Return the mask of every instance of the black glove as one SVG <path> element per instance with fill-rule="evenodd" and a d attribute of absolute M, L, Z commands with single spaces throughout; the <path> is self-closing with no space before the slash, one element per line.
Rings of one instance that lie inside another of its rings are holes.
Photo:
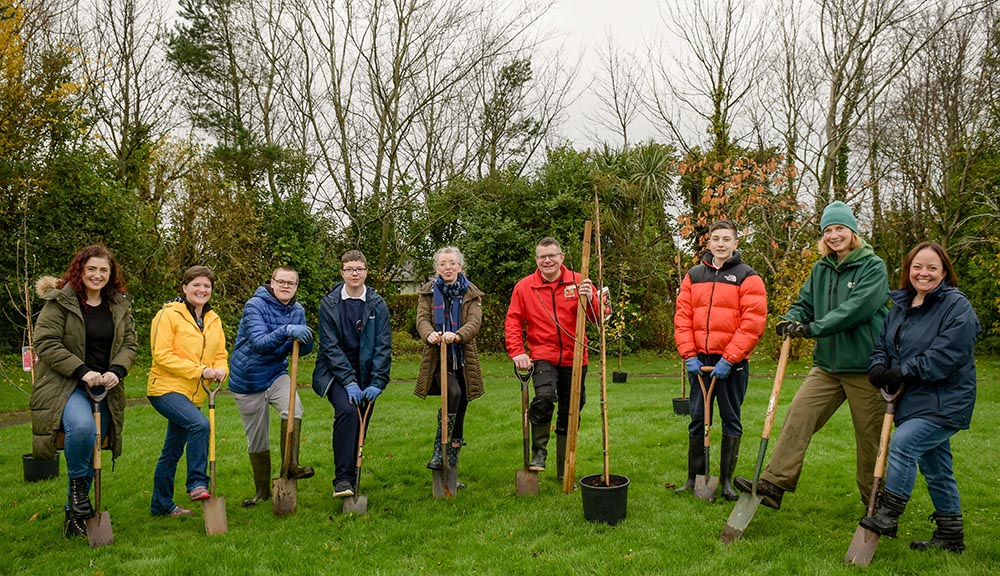
<path fill-rule="evenodd" d="M 782 337 L 789 336 L 788 330 L 792 326 L 793 322 L 785 320 L 781 320 L 783 321 L 778 322 L 775 328 L 777 334 Z"/>
<path fill-rule="evenodd" d="M 872 386 L 876 388 L 882 388 L 885 382 L 885 374 L 887 370 L 885 366 L 881 364 L 877 364 L 869 370 L 869 381 Z"/>
<path fill-rule="evenodd" d="M 903 383 L 904 379 L 901 369 L 897 366 L 886 371 L 883 378 L 883 385 L 882 387 L 888 394 L 893 395 L 898 392 Z"/>
<path fill-rule="evenodd" d="M 809 324 L 805 323 L 794 322 L 787 330 L 789 336 L 793 338 L 805 338 L 809 337 L 810 333 Z"/>

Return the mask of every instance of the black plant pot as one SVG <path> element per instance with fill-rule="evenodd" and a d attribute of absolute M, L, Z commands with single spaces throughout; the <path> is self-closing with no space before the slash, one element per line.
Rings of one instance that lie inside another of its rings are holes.
<path fill-rule="evenodd" d="M 673 410 L 676 415 L 690 415 L 690 405 L 689 398 L 673 398 Z"/>
<path fill-rule="evenodd" d="M 612 374 L 612 383 L 623 383 L 627 382 L 628 373 L 626 372 L 614 371 Z"/>
<path fill-rule="evenodd" d="M 610 525 L 615 525 L 626 518 L 629 481 L 628 477 L 616 475 L 609 475 L 610 486 L 604 485 L 603 473 L 582 477 L 580 482 L 584 516 L 587 521 L 600 522 Z"/>
<path fill-rule="evenodd" d="M 31 453 L 25 454 L 22 457 L 25 482 L 33 482 L 55 478 L 59 476 L 59 453 L 56 452 L 55 458 L 50 460 L 39 459 L 35 459 Z"/>

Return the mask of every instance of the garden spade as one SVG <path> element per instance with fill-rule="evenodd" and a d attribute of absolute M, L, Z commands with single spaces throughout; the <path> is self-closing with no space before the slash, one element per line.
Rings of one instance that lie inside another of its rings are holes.
<path fill-rule="evenodd" d="M 450 467 L 448 451 L 450 440 L 450 432 L 448 424 L 448 384 L 447 361 L 447 345 L 444 341 L 442 332 L 440 351 L 440 367 L 441 409 L 440 413 L 441 419 L 441 433 L 442 466 L 441 470 L 432 470 L 432 490 L 434 498 L 451 498 L 457 494 L 457 469 Z"/>
<path fill-rule="evenodd" d="M 694 490 L 694 495 L 698 498 L 710 502 L 714 502 L 718 488 L 719 478 L 710 476 L 710 449 L 711 407 L 711 400 L 717 381 L 717 377 L 712 377 L 709 387 L 706 389 L 702 375 L 698 373 L 698 379 L 702 391 L 704 419 L 704 474 L 696 475 Z M 707 373 L 713 370 L 715 366 L 702 366 L 701 371 Z"/>
<path fill-rule="evenodd" d="M 538 481 L 538 473 L 529 469 L 531 443 L 530 439 L 528 414 L 529 402 L 528 386 L 533 372 L 533 366 L 526 372 L 519 371 L 515 365 L 514 371 L 521 384 L 521 403 L 522 407 L 521 416 L 523 452 L 523 468 L 516 470 L 516 492 L 517 496 L 530 495 L 537 495 L 539 490 Z"/>
<path fill-rule="evenodd" d="M 883 388 L 881 392 L 886 404 L 874 474 L 874 478 L 867 510 L 867 516 L 875 515 L 880 484 L 885 472 L 888 448 L 895 408 L 895 401 L 902 392 L 902 387 L 894 394 L 890 395 Z M 872 560 L 880 539 L 880 535 L 859 525 L 856 530 L 845 557 L 845 563 L 861 566 L 868 566 Z"/>
<path fill-rule="evenodd" d="M 299 358 L 299 343 L 298 339 L 293 339 L 289 373 L 290 381 L 289 401 L 288 406 L 285 445 L 286 449 L 282 459 L 282 465 L 279 477 L 272 479 L 272 499 L 273 511 L 276 516 L 280 516 L 295 513 L 297 504 L 297 480 L 290 477 L 291 457 L 293 450 L 292 444 L 294 433 L 291 423 L 295 422 L 295 408 L 298 362 Z"/>
<path fill-rule="evenodd" d="M 101 423 L 100 402 L 107 396 L 107 391 L 103 390 L 100 394 L 94 394 L 89 386 L 86 390 L 91 399 L 96 429 L 93 459 L 94 475 L 95 515 L 85 520 L 90 548 L 95 548 L 113 543 L 114 539 L 111 521 L 109 512 L 101 510 L 101 445 L 102 441 L 101 432 Z"/>
<path fill-rule="evenodd" d="M 209 420 L 210 426 L 209 443 L 210 497 L 203 501 L 203 510 L 206 535 L 225 534 L 228 530 L 227 518 L 224 498 L 216 496 L 216 449 L 215 436 L 216 432 L 215 419 L 215 400 L 216 394 L 221 387 L 222 381 L 218 381 L 214 387 L 210 389 L 202 379 L 202 385 L 209 394 Z"/>
<path fill-rule="evenodd" d="M 356 471 L 354 491 L 354 495 L 344 499 L 343 503 L 342 512 L 345 514 L 351 513 L 364 516 L 367 512 L 368 497 L 359 493 L 360 480 L 363 458 L 363 448 L 368 422 L 371 412 L 372 406 L 372 402 L 365 402 L 365 410 L 362 412 L 361 406 L 356 406 L 359 420 L 358 441 L 356 461 Z"/>
<path fill-rule="evenodd" d="M 726 544 L 730 544 L 741 536 L 752 519 L 761 502 L 761 498 L 756 491 L 761 474 L 778 401 L 791 348 L 791 339 L 786 336 L 783 340 L 772 390 L 768 405 L 755 468 L 751 493 L 741 492 L 738 500 L 722 532 L 721 541 Z"/>

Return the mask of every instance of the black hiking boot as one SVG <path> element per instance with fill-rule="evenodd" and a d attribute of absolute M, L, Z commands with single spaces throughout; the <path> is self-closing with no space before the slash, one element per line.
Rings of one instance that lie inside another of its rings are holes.
<path fill-rule="evenodd" d="M 938 524 L 930 540 L 910 542 L 911 549 L 924 551 L 933 548 L 940 548 L 951 552 L 960 553 L 965 549 L 964 538 L 963 516 L 960 514 L 954 515 L 934 513 L 928 518 Z"/>
<path fill-rule="evenodd" d="M 860 526 L 879 535 L 894 538 L 897 534 L 899 517 L 904 511 L 908 500 L 885 489 L 878 499 L 878 504 L 874 516 L 865 516 L 859 521 Z"/>

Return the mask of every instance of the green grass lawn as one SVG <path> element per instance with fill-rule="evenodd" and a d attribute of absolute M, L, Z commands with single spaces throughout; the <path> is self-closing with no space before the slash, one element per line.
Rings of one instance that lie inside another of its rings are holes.
<path fill-rule="evenodd" d="M 686 418 L 672 415 L 672 398 L 680 396 L 679 360 L 643 355 L 625 358 L 629 382 L 608 385 L 612 472 L 630 477 L 627 520 L 615 527 L 584 521 L 579 491 L 565 495 L 557 482 L 552 457 L 537 497 L 516 497 L 514 475 L 521 462 L 519 387 L 507 358 L 491 357 L 484 362 L 487 394 L 470 405 L 459 477 L 469 486 L 451 501 L 431 498 L 431 473 L 424 467 L 432 447 L 438 399 L 419 400 L 412 395 L 417 358 L 396 358 L 391 386 L 379 401 L 366 444 L 361 490 L 370 499 L 367 517 L 344 517 L 332 496 L 331 407 L 306 387 L 300 390 L 306 409 L 300 460 L 317 468 L 316 477 L 298 482 L 298 513 L 275 519 L 269 503 L 245 510 L 239 503 L 253 491 L 241 422 L 230 396 L 219 399 L 218 494 L 227 500 L 229 533 L 207 537 L 199 505 L 192 519 L 151 518 L 149 508 L 153 469 L 164 437 L 165 421 L 145 403 L 127 409 L 124 454 L 113 465 L 106 457 L 103 502 L 112 519 L 116 543 L 96 550 L 62 537 L 61 526 L 66 490 L 65 461 L 58 479 L 31 484 L 23 482 L 21 455 L 30 451 L 30 424 L 0 426 L 0 483 L 4 487 L 0 523 L 3 557 L 0 574 L 347 574 L 699 574 L 722 576 L 753 574 L 995 574 L 1000 568 L 1000 526 L 996 495 L 1000 486 L 1000 459 L 997 454 L 1000 394 L 996 386 L 1000 363 L 994 358 L 979 359 L 979 397 L 972 428 L 954 437 L 955 468 L 965 508 L 967 551 L 961 555 L 909 551 L 909 540 L 928 537 L 933 527 L 926 519 L 932 509 L 922 478 L 901 521 L 898 539 L 883 539 L 868 570 L 841 564 L 863 508 L 854 485 L 854 440 L 846 405 L 812 441 L 798 491 L 785 497 L 780 513 L 761 507 L 742 539 L 727 548 L 718 540 L 733 505 L 721 501 L 711 504 L 664 489 L 665 482 L 683 482 L 686 472 Z M 744 408 L 745 440 L 737 473 L 751 475 L 775 363 L 758 361 Z M 603 470 L 596 363 L 590 375 L 577 456 L 577 478 Z M 776 427 L 807 368 L 793 363 L 786 378 Z M 24 410 L 28 398 L 9 384 L 0 383 L 0 410 Z M 126 381 L 130 398 L 144 395 L 144 374 L 138 368 Z M 184 460 L 178 471 L 177 503 L 187 504 L 183 490 Z M 720 428 L 713 430 L 713 468 L 717 471 Z M 312 366 L 304 363 L 299 384 L 308 384 Z M 272 445 L 277 446 L 276 416 L 272 416 Z"/>

